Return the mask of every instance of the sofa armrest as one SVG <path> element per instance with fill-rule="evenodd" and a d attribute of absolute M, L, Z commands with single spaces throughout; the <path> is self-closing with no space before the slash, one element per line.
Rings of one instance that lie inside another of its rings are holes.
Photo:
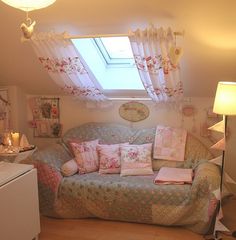
<path fill-rule="evenodd" d="M 220 184 L 220 170 L 218 166 L 212 163 L 208 162 L 201 162 L 195 167 L 194 172 L 194 178 L 192 186 L 192 191 L 195 192 L 195 196 L 200 197 L 205 197 L 207 193 L 214 193 L 212 192 L 219 188 Z"/>
<path fill-rule="evenodd" d="M 220 170 L 219 166 L 209 162 L 203 162 L 198 165 L 197 165 L 194 170 L 194 179 L 192 184 L 191 193 L 192 198 L 200 204 L 204 201 L 204 207 L 203 206 L 200 208 L 204 208 L 205 213 L 206 214 L 206 218 L 209 223 L 209 228 L 211 226 L 215 212 L 217 208 L 218 200 L 215 195 L 214 192 L 215 190 L 219 189 L 220 183 Z"/>
<path fill-rule="evenodd" d="M 54 210 L 54 205 L 57 198 L 58 188 L 59 190 L 60 183 L 63 177 L 60 171 L 60 167 L 61 167 L 63 163 L 71 159 L 73 157 L 66 150 L 63 146 L 59 144 L 55 144 L 45 149 L 37 151 L 32 155 L 30 159 L 27 160 L 27 163 L 33 164 L 37 168 L 38 178 L 39 196 L 40 210 L 41 214 L 51 216 L 57 216 Z"/>
<path fill-rule="evenodd" d="M 32 160 L 35 161 L 44 163 L 59 171 L 60 171 L 60 169 L 63 164 L 64 163 L 72 158 L 73 158 L 70 153 L 66 150 L 64 146 L 60 144 L 54 144 L 44 149 L 36 151 L 32 156 Z"/>

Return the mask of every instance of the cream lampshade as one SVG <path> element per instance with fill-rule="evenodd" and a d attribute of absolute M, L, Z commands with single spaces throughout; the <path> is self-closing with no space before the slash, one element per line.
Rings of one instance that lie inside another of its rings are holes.
<path fill-rule="evenodd" d="M 54 3 L 57 0 L 2 0 L 2 2 L 6 3 L 6 4 L 15 8 L 20 9 L 27 12 L 38 9 L 44 8 Z"/>
<path fill-rule="evenodd" d="M 214 112 L 218 114 L 227 115 L 236 115 L 236 82 L 219 82 L 217 88 L 214 104 L 213 111 Z"/>

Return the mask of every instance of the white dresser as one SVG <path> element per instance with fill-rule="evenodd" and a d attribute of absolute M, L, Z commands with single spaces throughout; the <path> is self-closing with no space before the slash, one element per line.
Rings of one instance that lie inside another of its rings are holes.
<path fill-rule="evenodd" d="M 0 162 L 0 239 L 5 240 L 28 240 L 37 239 L 40 232 L 40 223 L 39 210 L 38 195 L 37 174 L 37 170 L 31 165 L 11 163 L 4 162 Z"/>

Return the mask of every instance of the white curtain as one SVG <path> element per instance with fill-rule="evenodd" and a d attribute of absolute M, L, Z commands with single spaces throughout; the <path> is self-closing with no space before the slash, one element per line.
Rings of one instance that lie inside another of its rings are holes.
<path fill-rule="evenodd" d="M 143 30 L 138 29 L 134 32 L 129 37 L 135 61 L 137 67 L 143 84 L 145 88 L 151 99 L 155 102 L 166 102 L 177 101 L 181 99 L 183 95 L 183 87 L 182 82 L 180 78 L 180 67 L 178 63 L 180 58 L 182 54 L 182 49 L 175 46 L 174 36 L 172 31 L 170 28 L 166 30 L 160 28 L 150 27 L 150 28 Z"/>
<path fill-rule="evenodd" d="M 51 77 L 60 87 L 64 91 L 82 100 L 93 102 L 103 102 L 107 99 L 102 92 L 101 87 L 97 82 L 95 77 L 82 57 L 73 44 L 71 40 L 65 38 L 66 34 L 44 33 L 40 33 L 34 35 L 31 40 L 32 45 L 37 55 L 39 60 L 48 73 Z"/>

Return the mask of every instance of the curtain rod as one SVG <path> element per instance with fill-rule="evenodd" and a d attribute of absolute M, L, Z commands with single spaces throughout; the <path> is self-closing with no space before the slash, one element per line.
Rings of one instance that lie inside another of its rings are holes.
<path fill-rule="evenodd" d="M 71 39 L 88 38 L 94 38 L 111 37 L 123 37 L 132 36 L 135 34 L 133 33 L 125 33 L 123 34 L 100 34 L 84 35 L 73 35 L 73 36 L 65 34 L 65 39 Z M 180 32 L 182 31 L 177 31 L 173 32 L 175 36 L 184 36 L 185 32 L 184 31 Z"/>

